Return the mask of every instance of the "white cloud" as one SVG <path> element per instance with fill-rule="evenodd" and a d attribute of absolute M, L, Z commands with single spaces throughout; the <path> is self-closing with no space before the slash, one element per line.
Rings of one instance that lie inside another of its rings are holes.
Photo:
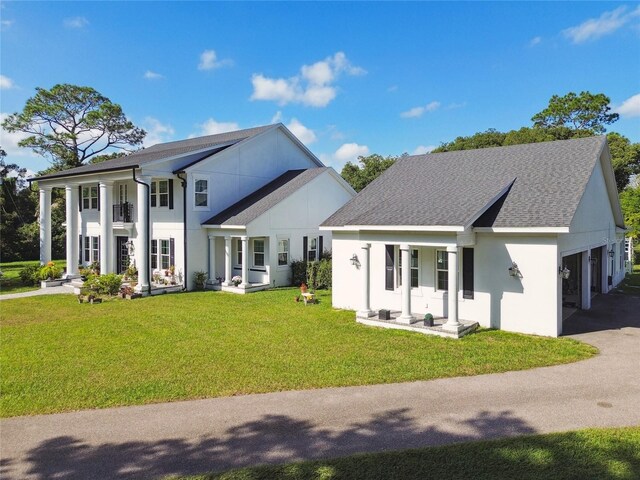
<path fill-rule="evenodd" d="M 400 116 L 403 118 L 414 118 L 422 116 L 426 112 L 431 112 L 437 110 L 441 105 L 441 103 L 437 101 L 433 101 L 428 104 L 424 106 L 420 106 L 412 108 L 409 110 L 401 113 Z"/>
<path fill-rule="evenodd" d="M 14 87 L 14 83 L 13 80 L 8 77 L 4 75 L 0 75 L 0 89 L 10 89 Z"/>
<path fill-rule="evenodd" d="M 200 61 L 198 65 L 198 70 L 211 70 L 222 67 L 232 65 L 232 60 L 228 59 L 218 60 L 215 50 L 206 50 L 201 53 L 200 57 Z"/>
<path fill-rule="evenodd" d="M 398 86 L 396 85 L 392 85 L 387 88 L 387 91 L 391 93 L 394 92 L 396 92 L 398 90 Z"/>
<path fill-rule="evenodd" d="M 612 109 L 619 114 L 624 117 L 636 117 L 640 116 L 640 93 L 635 95 L 634 95 L 627 99 L 620 105 Z"/>
<path fill-rule="evenodd" d="M 591 18 L 576 26 L 570 27 L 562 31 L 563 35 L 571 40 L 575 44 L 583 43 L 590 40 L 594 40 L 617 31 L 634 17 L 640 16 L 640 7 L 626 14 L 627 6 L 622 6 L 610 11 L 604 12 L 597 18 Z"/>
<path fill-rule="evenodd" d="M 285 105 L 289 103 L 299 103 L 307 106 L 324 107 L 330 103 L 337 95 L 336 81 L 342 73 L 353 76 L 367 74 L 363 68 L 352 65 L 343 52 L 339 52 L 311 65 L 302 65 L 299 74 L 289 78 L 269 78 L 262 74 L 252 74 L 253 91 L 250 100 L 260 100 L 273 101 L 281 105 Z"/>
<path fill-rule="evenodd" d="M 158 119 L 149 116 L 144 119 L 143 126 L 147 133 L 144 140 L 144 146 L 147 147 L 157 144 L 166 142 L 172 139 L 175 132 L 174 128 L 170 125 L 161 123 Z"/>
<path fill-rule="evenodd" d="M 325 165 L 330 166 L 340 172 L 346 163 L 350 161 L 353 163 L 357 163 L 359 156 L 367 156 L 370 152 L 368 146 L 355 143 L 345 143 L 338 148 L 333 154 L 320 154 L 319 158 Z"/>
<path fill-rule="evenodd" d="M 65 27 L 70 28 L 79 29 L 83 28 L 88 25 L 89 25 L 89 21 L 84 17 L 80 16 L 75 16 L 77 17 L 66 18 L 63 23 Z"/>
<path fill-rule="evenodd" d="M 542 41 L 542 37 L 538 36 L 534 37 L 529 41 L 529 46 L 532 47 L 533 47 L 541 43 Z"/>
<path fill-rule="evenodd" d="M 281 111 L 277 111 L 272 118 L 270 122 L 272 124 L 274 124 L 282 122 L 283 116 Z"/>
<path fill-rule="evenodd" d="M 301 142 L 308 145 L 313 143 L 318 139 L 314 131 L 305 126 L 295 118 L 292 118 L 291 122 L 289 122 L 286 126 Z"/>
<path fill-rule="evenodd" d="M 31 149 L 17 146 L 19 141 L 29 136 L 28 134 L 21 132 L 16 132 L 12 133 L 6 131 L 0 127 L 0 144 L 7 154 L 7 159 L 9 162 L 12 157 L 31 157 L 35 155 Z M 9 114 L 2 112 L 4 113 L 0 113 L 0 124 L 7 118 Z"/>
<path fill-rule="evenodd" d="M 0 24 L 3 28 L 7 28 L 11 27 L 14 23 L 14 20 L 2 20 L 1 19 Z"/>
<path fill-rule="evenodd" d="M 418 145 L 420 146 L 416 147 L 412 153 L 412 155 L 420 155 L 424 154 L 429 153 L 435 149 L 437 147 L 433 145 L 423 146 L 425 145 Z"/>
<path fill-rule="evenodd" d="M 198 124 L 199 131 L 196 136 L 207 135 L 212 135 L 231 131 L 235 131 L 240 129 L 239 124 L 235 122 L 218 122 L 211 117 L 202 124 Z"/>
<path fill-rule="evenodd" d="M 144 75 L 145 80 L 146 79 L 152 80 L 161 79 L 165 77 L 161 74 L 150 70 L 147 70 Z"/>

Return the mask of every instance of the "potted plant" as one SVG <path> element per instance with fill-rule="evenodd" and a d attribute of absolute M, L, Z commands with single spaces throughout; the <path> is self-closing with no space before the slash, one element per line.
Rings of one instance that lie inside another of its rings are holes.
<path fill-rule="evenodd" d="M 233 277 L 232 276 L 231 282 L 237 287 L 241 282 L 242 284 L 242 277 L 237 275 Z"/>

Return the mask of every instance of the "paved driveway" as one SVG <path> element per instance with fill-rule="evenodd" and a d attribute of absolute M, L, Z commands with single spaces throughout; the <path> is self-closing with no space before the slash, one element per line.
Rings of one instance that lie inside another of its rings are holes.
<path fill-rule="evenodd" d="M 640 425 L 640 297 L 612 295 L 597 297 L 592 312 L 578 312 L 568 322 L 566 328 L 575 331 L 596 330 L 589 333 L 576 333 L 575 337 L 601 348 L 601 354 L 592 359 L 574 364 L 516 372 L 422 382 L 255 395 L 8 419 L 1 422 L 2 478 L 31 479 L 60 478 L 66 479 L 155 478 L 168 474 L 183 474 L 265 463 L 348 455 L 356 452 L 392 450 L 473 440 L 592 427 Z"/>

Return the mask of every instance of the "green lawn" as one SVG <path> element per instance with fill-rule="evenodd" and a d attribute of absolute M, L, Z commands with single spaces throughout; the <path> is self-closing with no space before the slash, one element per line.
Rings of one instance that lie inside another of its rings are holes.
<path fill-rule="evenodd" d="M 530 436 L 487 442 L 478 442 L 394 452 L 358 455 L 338 459 L 297 463 L 280 466 L 267 466 L 232 470 L 218 474 L 170 478 L 188 480 L 269 480 L 273 479 L 290 480 L 351 480 L 362 479 L 370 480 L 387 479 L 420 480 L 427 479 L 450 480 L 468 479 L 481 480 L 619 480 L 640 478 L 640 427 L 616 429 L 593 429 L 555 434 Z"/>
<path fill-rule="evenodd" d="M 41 262 L 37 261 L 20 261 L 16 262 L 0 263 L 0 269 L 3 273 L 2 277 L 0 277 L 0 294 L 16 293 L 34 290 L 38 290 L 39 286 L 24 286 L 21 282 L 19 276 L 19 272 L 24 268 L 31 265 L 39 265 Z M 56 265 L 57 265 L 64 269 L 66 265 L 66 260 L 55 260 Z"/>
<path fill-rule="evenodd" d="M 633 269 L 633 273 L 627 274 L 624 280 L 617 289 L 621 289 L 624 293 L 633 295 L 640 296 L 640 265 L 634 265 Z"/>
<path fill-rule="evenodd" d="M 556 339 L 485 330 L 456 340 L 401 331 L 367 327 L 356 323 L 353 312 L 331 309 L 330 292 L 319 292 L 320 304 L 305 306 L 294 301 L 297 289 L 279 289 L 240 296 L 219 292 L 197 292 L 129 300 L 116 299 L 97 305 L 79 304 L 73 295 L 52 295 L 2 301 L 0 312 L 1 349 L 0 414 L 6 416 L 59 412 L 80 409 L 297 389 L 399 382 L 517 370 L 582 360 L 598 353 L 595 348 L 567 338 Z"/>

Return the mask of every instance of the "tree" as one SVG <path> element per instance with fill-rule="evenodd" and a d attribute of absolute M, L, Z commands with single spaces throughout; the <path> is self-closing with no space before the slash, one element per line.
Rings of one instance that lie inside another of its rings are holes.
<path fill-rule="evenodd" d="M 622 191 L 628 184 L 631 176 L 640 174 L 640 143 L 631 143 L 629 139 L 618 133 L 614 132 L 609 132 L 607 136 L 608 143 L 611 154 L 612 160 L 618 191 Z"/>
<path fill-rule="evenodd" d="M 561 97 L 557 95 L 552 95 L 548 107 L 531 117 L 535 127 L 551 128 L 556 127 L 567 127 L 575 131 L 579 130 L 589 131 L 595 134 L 603 134 L 606 130 L 605 126 L 613 123 L 619 119 L 619 114 L 610 112 L 610 98 L 603 94 L 594 94 L 584 91 L 577 95 L 571 92 Z"/>
<path fill-rule="evenodd" d="M 625 225 L 629 230 L 628 235 L 636 239 L 640 239 L 640 187 L 628 187 L 620 193 L 620 201 L 625 220 Z"/>
<path fill-rule="evenodd" d="M 475 149 L 502 146 L 504 143 L 506 134 L 498 131 L 495 129 L 489 129 L 484 132 L 479 132 L 473 135 L 465 137 L 463 136 L 459 136 L 450 142 L 441 144 L 439 147 L 433 150 L 434 153 L 452 151 Z"/>
<path fill-rule="evenodd" d="M 92 88 L 67 84 L 59 84 L 50 89 L 36 88 L 36 95 L 28 99 L 22 112 L 9 115 L 2 124 L 3 128 L 9 132 L 23 132 L 30 135 L 19 142 L 19 146 L 31 148 L 37 153 L 51 160 L 55 169 L 60 170 L 81 166 L 92 158 L 115 149 L 130 151 L 141 145 L 146 132 L 136 126 L 126 118 L 120 105 L 115 104 Z"/>
<path fill-rule="evenodd" d="M 358 162 L 362 165 L 360 166 L 348 161 L 341 171 L 341 175 L 356 191 L 360 191 L 392 165 L 400 157 L 392 156 L 384 157 L 377 154 L 373 154 L 368 156 L 358 156 Z"/>

